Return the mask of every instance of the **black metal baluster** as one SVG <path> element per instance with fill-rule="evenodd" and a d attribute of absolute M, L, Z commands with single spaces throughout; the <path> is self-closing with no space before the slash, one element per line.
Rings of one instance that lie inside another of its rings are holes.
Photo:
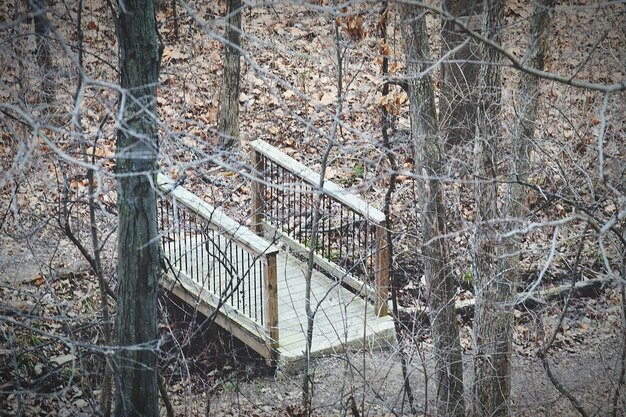
<path fill-rule="evenodd" d="M 187 212 L 187 220 L 186 224 L 187 228 L 186 233 L 186 251 L 188 262 L 188 272 L 190 277 L 195 281 L 199 283 L 198 277 L 194 274 L 193 261 L 193 246 L 192 242 L 193 224 L 193 214 Z"/>
<path fill-rule="evenodd" d="M 175 247 L 174 232 L 174 217 L 173 206 L 168 199 L 167 203 L 168 221 L 168 255 L 171 260 L 176 258 L 172 258 L 173 251 L 172 247 L 176 248 Z"/>
<path fill-rule="evenodd" d="M 199 246 L 198 239 L 200 227 L 200 219 L 196 216 L 194 216 L 194 234 L 193 238 L 194 242 L 195 262 L 196 271 L 198 278 L 201 282 L 202 287 L 205 288 L 206 283 L 204 282 L 206 281 L 200 268 L 200 263 L 199 254 L 202 252 L 199 252 Z"/>
<path fill-rule="evenodd" d="M 253 313 L 251 309 L 253 308 L 252 299 L 252 292 L 253 290 L 251 286 L 251 281 L 252 281 L 254 277 L 251 277 L 251 272 L 252 267 L 250 254 L 247 252 L 245 253 L 246 257 L 246 270 L 248 286 L 247 292 L 248 298 L 248 307 L 249 315 L 252 319 L 253 317 Z"/>
<path fill-rule="evenodd" d="M 271 161 L 266 159 L 265 165 L 267 172 L 265 189 L 267 194 L 266 219 L 270 224 L 273 224 L 273 192 L 272 188 L 273 182 L 273 176 L 272 172 Z"/>
<path fill-rule="evenodd" d="M 264 290 L 263 279 L 264 267 L 261 265 L 259 265 L 258 272 L 258 282 L 260 283 L 259 290 L 259 298 L 256 299 L 260 301 L 261 308 L 260 309 L 261 324 L 263 325 L 265 324 L 264 319 L 264 300 L 265 302 L 264 294 L 265 288 Z"/>
<path fill-rule="evenodd" d="M 280 209 L 279 216 L 279 231 L 283 231 L 285 215 L 285 190 L 284 185 L 285 179 L 283 170 L 279 168 L 280 172 L 279 182 L 277 183 L 280 190 L 280 194 L 279 209 Z"/>
<path fill-rule="evenodd" d="M 302 233 L 303 239 L 302 243 L 306 246 L 309 239 L 309 190 L 308 185 L 304 184 L 306 194 L 304 196 L 304 204 L 303 208 L 304 214 L 304 222 L 302 228 Z M 310 247 L 310 243 L 308 246 Z"/>
<path fill-rule="evenodd" d="M 331 259 L 332 245 L 332 231 L 331 233 L 332 227 L 332 199 L 329 197 L 327 197 L 328 206 L 327 209 L 328 224 L 327 229 L 327 252 L 326 257 L 329 261 Z"/>
<path fill-rule="evenodd" d="M 343 220 L 344 211 L 344 207 L 342 203 L 339 206 L 339 218 L 340 216 L 339 225 L 340 229 L 339 230 L 339 246 L 338 250 L 339 254 L 338 257 L 339 265 L 342 266 L 343 262 L 343 252 L 344 242 L 344 238 L 348 234 L 344 232 L 344 228 L 345 226 Z"/>
<path fill-rule="evenodd" d="M 224 268 L 223 267 L 222 262 L 228 262 L 225 256 L 223 256 L 221 252 L 223 251 L 224 255 L 227 254 L 228 247 L 226 246 L 222 249 L 222 235 L 218 232 L 214 230 L 214 239 L 217 239 L 217 242 L 213 241 L 213 250 L 217 252 L 214 253 L 213 260 L 214 265 L 217 265 L 217 276 L 216 278 L 219 290 L 218 293 L 221 297 L 223 290 L 222 281 L 222 277 L 226 280 L 226 275 L 222 273 Z"/>
<path fill-rule="evenodd" d="M 205 260 L 205 248 L 204 250 L 205 244 L 206 234 L 205 230 L 206 226 L 201 218 L 200 229 L 200 244 L 199 242 L 200 269 L 201 273 L 204 278 L 203 279 L 206 283 L 208 289 L 210 289 L 210 280 L 208 274 L 208 270 L 205 271 L 204 258 Z"/>
<path fill-rule="evenodd" d="M 175 257 L 177 264 L 177 269 L 180 271 L 182 268 L 182 252 L 181 229 L 181 216 L 180 209 L 176 206 L 176 228 L 177 232 L 175 237 L 178 244 L 177 252 Z"/>
<path fill-rule="evenodd" d="M 196 281 L 196 277 L 193 273 L 193 262 L 191 248 L 191 221 L 192 215 L 188 212 L 186 212 L 185 233 L 185 241 L 186 267 L 186 271 L 192 279 L 192 280 Z"/>
<path fill-rule="evenodd" d="M 365 238 L 364 237 L 363 248 L 358 252 L 361 254 L 363 265 L 363 272 L 366 276 L 367 279 L 367 252 L 369 248 L 368 247 L 368 239 L 367 241 L 368 236 L 367 234 L 368 230 L 367 223 L 366 224 L 364 217 L 360 217 L 362 226 L 360 227 L 364 228 L 364 232 Z"/>
<path fill-rule="evenodd" d="M 258 281 L 257 282 L 256 269 L 256 259 L 252 258 L 252 263 L 250 266 L 251 269 L 250 272 L 252 275 L 252 283 L 255 287 L 251 289 L 254 291 L 254 321 L 257 321 L 258 317 L 259 305 L 259 300 L 257 297 L 257 289 L 256 289 Z"/>
<path fill-rule="evenodd" d="M 221 244 L 219 240 L 220 237 L 218 233 L 216 237 L 216 230 L 211 228 L 210 231 L 210 241 L 208 244 L 208 248 L 210 249 L 209 256 L 210 267 L 212 270 L 212 287 L 214 292 L 217 291 L 216 294 L 221 295 L 221 265 L 219 261 L 215 260 L 224 258 L 220 255 L 221 248 Z"/>
<path fill-rule="evenodd" d="M 374 278 L 376 271 L 376 258 L 378 255 L 378 247 L 379 243 L 376 238 L 376 228 L 371 225 L 368 221 L 367 226 L 370 232 L 370 254 L 371 252 L 369 265 L 370 273 L 370 277 Z"/>
<path fill-rule="evenodd" d="M 239 268 L 239 247 L 235 244 L 234 251 L 235 249 L 235 269 L 237 278 L 236 283 L 236 291 L 235 291 L 237 298 L 237 309 L 242 309 L 242 311 L 245 311 L 245 305 L 242 305 L 242 303 L 243 273 Z"/>
<path fill-rule="evenodd" d="M 234 282 L 237 278 L 236 276 L 233 276 L 235 271 L 233 271 L 233 241 L 229 236 L 228 241 L 228 264 L 229 270 L 230 286 L 227 286 L 230 292 L 230 306 L 234 306 L 233 298 L 235 295 L 233 290 Z"/>
<path fill-rule="evenodd" d="M 356 259 L 355 258 L 356 248 L 356 244 L 357 240 L 356 235 L 357 231 L 356 216 L 355 212 L 351 210 L 352 216 L 352 249 L 349 257 L 350 259 L 350 264 L 351 268 L 354 268 L 358 260 Z"/>
<path fill-rule="evenodd" d="M 325 197 L 323 194 L 320 196 L 319 209 L 319 214 L 320 214 L 317 225 L 314 225 L 315 228 L 316 226 L 318 231 L 317 234 L 317 242 L 315 242 L 315 252 L 319 253 L 318 246 L 322 252 L 320 254 L 323 258 L 324 254 L 324 235 L 323 231 L 324 219 L 324 209 Z"/>

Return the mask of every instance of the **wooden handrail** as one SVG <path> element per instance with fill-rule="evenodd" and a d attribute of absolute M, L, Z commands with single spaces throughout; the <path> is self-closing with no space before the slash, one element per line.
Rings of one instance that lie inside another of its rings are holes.
<path fill-rule="evenodd" d="M 278 253 L 279 249 L 274 245 L 256 234 L 251 230 L 231 218 L 219 209 L 212 206 L 181 186 L 177 186 L 171 179 L 164 175 L 159 173 L 157 177 L 157 186 L 161 192 L 174 196 L 179 204 L 183 205 L 215 226 L 233 241 L 247 250 L 254 256 L 264 256 Z"/>
<path fill-rule="evenodd" d="M 376 252 L 374 259 L 374 275 L 372 300 L 380 317 L 388 314 L 387 304 L 389 285 L 389 248 L 387 242 L 386 218 L 382 212 L 354 194 L 346 190 L 329 180 L 325 180 L 322 192 L 326 195 L 354 211 L 375 227 L 375 237 L 377 241 Z M 263 175 L 265 168 L 262 155 L 312 186 L 315 191 L 319 186 L 321 176 L 303 164 L 285 154 L 277 148 L 260 139 L 249 142 L 253 150 L 252 155 L 253 174 Z M 252 183 L 253 227 L 258 234 L 263 234 L 265 182 L 265 178 L 260 178 Z M 362 292 L 367 286 L 360 281 L 355 284 L 352 279 L 346 279 L 347 273 L 343 272 L 343 276 L 337 276 L 356 291 Z M 314 259 L 325 270 L 336 276 L 333 270 L 338 268 L 328 268 L 328 262 L 319 262 L 315 255 Z M 277 230 L 290 246 L 298 246 L 297 242 L 293 241 L 281 231 Z M 366 289 L 365 293 L 368 298 L 369 294 Z"/>
<path fill-rule="evenodd" d="M 267 345 L 272 360 L 279 345 L 279 329 L 277 282 L 277 262 L 276 257 L 279 251 L 277 247 L 258 235 L 248 228 L 240 224 L 221 211 L 202 200 L 182 186 L 178 186 L 169 178 L 159 173 L 157 177 L 157 186 L 160 191 L 174 197 L 178 203 L 209 222 L 234 242 L 254 256 L 262 259 L 263 265 L 263 281 L 264 295 L 263 304 L 265 319 L 265 326 Z"/>
<path fill-rule="evenodd" d="M 275 147 L 260 139 L 249 142 L 253 150 L 262 154 L 287 170 L 310 184 L 316 189 L 319 187 L 320 175 L 303 164 L 290 157 Z M 370 222 L 379 225 L 384 224 L 385 220 L 384 214 L 364 200 L 329 180 L 324 180 L 323 192 L 361 215 Z"/>

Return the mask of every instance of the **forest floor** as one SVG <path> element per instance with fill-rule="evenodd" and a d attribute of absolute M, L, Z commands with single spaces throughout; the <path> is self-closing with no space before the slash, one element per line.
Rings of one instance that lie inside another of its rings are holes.
<path fill-rule="evenodd" d="M 99 354 L 103 341 L 97 283 L 77 249 L 59 233 L 54 213 L 59 207 L 57 183 L 61 166 L 69 170 L 77 201 L 86 195 L 81 168 L 64 165 L 43 145 L 25 172 L 15 177 L 0 193 L 2 216 L 0 250 L 0 392 L 24 392 L 0 396 L 0 416 L 17 414 L 19 406 L 24 415 L 90 416 L 97 407 L 103 365 Z M 243 65 L 241 103 L 242 156 L 246 156 L 248 140 L 263 138 L 299 160 L 316 168 L 330 131 L 337 94 L 334 21 L 321 6 L 276 5 L 249 9 L 244 16 L 244 49 L 250 54 Z M 158 102 L 162 124 L 162 168 L 170 176 L 188 175 L 184 185 L 244 223 L 249 222 L 249 181 L 220 165 L 215 128 L 221 78 L 221 26 L 206 22 L 224 14 L 223 4 L 216 2 L 188 2 L 190 9 L 179 10 L 179 36 L 175 36 L 172 11 L 158 13 L 159 28 L 165 44 Z M 176 349 L 198 325 L 190 312 L 180 312 L 164 294 L 161 300 L 162 358 L 177 358 L 163 373 L 177 415 L 300 416 L 302 373 L 286 374 L 270 367 L 227 335 L 215 329 L 201 334 L 188 349 Z M 387 102 L 381 102 L 380 41 L 375 32 L 381 16 L 362 4 L 363 21 L 339 20 L 346 53 L 346 85 L 341 145 L 332 152 L 327 176 L 381 208 L 389 169 L 380 145 L 380 105 L 385 105 L 394 116 L 394 147 L 401 170 L 412 170 L 408 127 L 406 94 L 396 87 Z M 608 415 L 620 364 L 623 330 L 620 293 L 612 286 L 572 301 L 548 355 L 554 374 L 591 415 Z M 412 415 L 401 390 L 403 380 L 396 348 L 372 352 L 355 351 L 314 360 L 314 407 L 318 415 L 346 415 L 354 403 L 362 415 Z M 618 15 L 595 16 L 581 1 L 557 12 L 548 69 L 568 74 L 581 67 L 577 77 L 609 81 L 624 80 L 626 39 Z M 547 146 L 545 160 L 532 181 L 558 188 L 551 162 L 574 157 L 577 165 L 591 166 L 602 96 L 545 81 L 541 95 L 559 106 L 546 105 L 538 119 L 537 135 L 574 153 Z M 537 355 L 544 339 L 539 328 L 552 332 L 565 304 L 562 300 L 531 311 L 516 310 L 513 368 L 513 412 L 521 416 L 577 416 L 571 402 L 552 386 Z M 115 254 L 115 189 L 112 177 L 115 125 L 102 122 L 103 114 L 117 114 L 117 91 L 87 86 L 84 93 L 84 129 L 103 174 L 99 182 L 105 275 L 114 282 Z M 396 277 L 402 282 L 401 301 L 407 307 L 421 306 L 421 266 L 414 252 L 420 241 L 413 180 L 401 171 L 391 211 L 396 230 Z M 450 152 L 449 207 L 453 229 L 450 259 L 454 273 L 462 284 L 470 261 L 467 251 L 474 208 L 470 187 L 466 185 L 470 148 L 460 147 Z M 106 65 L 116 61 L 115 31 L 105 2 L 86 2 L 84 16 L 87 74 L 117 84 L 117 74 Z M 411 360 L 409 377 L 418 413 L 429 414 L 435 396 L 432 375 L 424 375 L 423 369 L 433 369 L 429 328 L 407 316 L 415 343 L 404 347 Z M 519 58 L 524 55 L 531 2 L 511 1 L 507 5 L 505 45 Z M 550 244 L 550 232 L 528 235 L 530 249 L 521 266 L 530 281 L 537 276 Z M 542 288 L 567 283 L 567 263 L 577 246 L 573 244 L 548 268 Z M 397 17 L 390 17 L 391 74 L 402 74 L 403 58 Z M 74 76 L 70 66 L 60 79 L 65 85 L 58 92 L 60 118 L 68 127 Z M 585 246 L 580 269 L 586 279 L 602 277 L 601 263 L 591 247 Z M 504 75 L 503 120 L 513 120 L 512 98 L 517 76 L 508 68 Z M 460 325 L 467 380 L 471 380 L 471 320 Z M 626 106 L 609 106 L 606 123 L 610 132 L 623 132 Z M 75 40 L 73 25 L 76 12 L 72 3 L 68 17 L 60 12 L 53 19 L 66 39 Z M 2 136 L 0 142 L 1 172 L 11 172 L 15 146 Z M 79 237 L 88 242 L 86 209 L 78 204 L 71 218 Z M 623 136 L 607 140 L 606 155 L 623 158 Z M 61 150 L 76 147 L 67 134 L 58 134 Z M 12 2 L 0 4 L 0 12 L 12 17 Z M 559 204 L 550 207 L 555 218 L 565 215 Z M 441 23 L 431 16 L 428 27 L 434 32 Z M 440 45 L 432 41 L 432 56 L 440 56 Z M 606 54 L 584 52 L 599 45 Z M 603 35 L 596 46 L 588 43 L 599 33 Z M 460 297 L 471 298 L 471 291 L 460 291 Z M 8 91 L 0 91 L 0 99 L 7 100 Z M 505 123 L 505 136 L 513 128 Z M 600 208 L 611 214 L 610 206 Z"/>
<path fill-rule="evenodd" d="M 103 363 L 96 355 L 102 342 L 97 282 L 82 263 L 68 265 L 63 262 L 73 250 L 66 241 L 56 256 L 47 257 L 52 236 L 34 241 L 32 250 L 48 261 L 40 268 L 31 253 L 5 237 L 0 238 L 0 313 L 21 325 L 12 327 L 11 345 L 3 344 L 0 365 L 0 389 L 6 392 L 16 388 L 14 365 L 19 367 L 22 411 L 25 415 L 89 416 L 97 406 Z M 177 349 L 191 332 L 198 329 L 203 318 L 182 310 L 163 293 L 161 299 L 161 359 L 177 358 L 163 373 L 175 415 L 248 416 L 300 416 L 302 371 L 297 369 L 286 373 L 266 365 L 264 361 L 227 333 L 216 329 L 201 332 L 183 351 Z M 585 297 L 573 299 L 548 355 L 553 373 L 590 415 L 609 415 L 622 348 L 620 295 L 613 288 L 607 288 Z M 390 348 L 374 351 L 351 351 L 313 360 L 314 415 L 351 415 L 352 398 L 363 416 L 412 415 L 401 389 L 403 381 L 398 349 Z M 520 416 L 561 416 L 578 415 L 570 401 L 557 391 L 548 379 L 538 355 L 544 341 L 538 326 L 541 318 L 547 332 L 553 330 L 563 308 L 562 301 L 540 310 L 516 311 L 513 365 L 513 414 Z M 432 375 L 424 375 L 424 369 L 433 370 L 432 343 L 428 327 L 415 323 L 413 343 L 405 349 L 411 361 L 409 378 L 418 415 L 427 415 L 426 406 L 432 411 L 434 392 Z M 471 326 L 469 322 L 461 326 L 462 343 L 465 349 L 465 379 L 471 381 Z M 15 415 L 18 403 L 15 394 L 0 397 L 0 415 Z M 10 327 L 5 323 L 2 327 L 6 337 Z M 51 265 L 55 269 L 54 275 L 45 269 Z"/>

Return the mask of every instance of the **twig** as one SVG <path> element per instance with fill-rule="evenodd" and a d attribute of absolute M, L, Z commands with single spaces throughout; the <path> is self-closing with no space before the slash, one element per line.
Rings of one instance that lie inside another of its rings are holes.
<path fill-rule="evenodd" d="M 588 417 L 588 415 L 576 397 L 568 391 L 566 387 L 556 378 L 551 369 L 547 353 L 554 342 L 568 310 L 572 292 L 573 292 L 576 280 L 572 279 L 571 286 L 562 311 L 558 321 L 548 341 L 545 341 L 545 333 L 542 316 L 539 317 L 538 330 L 544 342 L 542 347 L 537 354 L 540 359 L 550 381 L 557 390 L 569 400 L 582 417 Z M 573 275 L 576 276 L 584 242 L 584 238 L 588 229 L 589 225 L 587 224 L 583 233 L 576 257 L 573 267 Z"/>
<path fill-rule="evenodd" d="M 165 382 L 161 374 L 161 372 L 157 371 L 157 376 L 160 394 L 165 406 L 167 414 L 167 417 L 174 417 L 175 415 L 166 387 Z"/>
<path fill-rule="evenodd" d="M 403 338 L 398 308 L 398 284 L 393 272 L 393 239 L 391 227 L 389 223 L 391 207 L 395 186 L 398 169 L 397 163 L 389 141 L 390 116 L 385 106 L 380 106 L 382 114 L 381 130 L 382 134 L 384 151 L 390 166 L 390 175 L 389 184 L 384 197 L 383 211 L 386 221 L 385 228 L 387 245 L 389 254 L 387 267 L 391 278 L 391 296 L 394 326 L 396 339 L 399 345 L 399 352 L 403 377 L 403 389 L 409 404 L 410 413 L 417 413 L 414 404 L 414 398 L 409 378 L 408 362 L 405 354 L 401 346 Z M 385 44 L 387 40 L 387 28 L 386 19 L 383 15 L 387 12 L 388 4 L 385 0 L 379 13 L 384 21 L 380 28 L 380 36 Z M 389 65 L 389 56 L 383 55 L 382 59 L 381 70 L 383 78 L 388 75 Z M 390 80 L 383 85 L 382 95 L 385 97 L 389 94 L 389 85 L 395 84 Z M 396 85 L 401 85 L 404 90 L 408 93 L 408 82 L 404 81 L 399 81 Z"/>
<path fill-rule="evenodd" d="M 617 417 L 618 413 L 618 406 L 621 388 L 626 382 L 626 256 L 623 256 L 622 261 L 622 275 L 621 290 L 622 312 L 622 348 L 620 366 L 620 375 L 613 394 L 612 405 L 612 416 Z"/>

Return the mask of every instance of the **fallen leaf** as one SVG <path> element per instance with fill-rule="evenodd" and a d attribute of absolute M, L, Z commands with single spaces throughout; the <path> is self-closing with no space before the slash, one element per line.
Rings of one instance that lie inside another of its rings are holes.
<path fill-rule="evenodd" d="M 268 130 L 270 133 L 275 135 L 278 134 L 279 130 L 279 128 L 277 126 L 273 125 L 269 127 Z"/>
<path fill-rule="evenodd" d="M 50 361 L 57 364 L 59 366 L 61 366 L 69 362 L 76 360 L 77 358 L 75 355 L 71 354 L 67 354 L 65 355 L 61 355 L 51 358 Z"/>

